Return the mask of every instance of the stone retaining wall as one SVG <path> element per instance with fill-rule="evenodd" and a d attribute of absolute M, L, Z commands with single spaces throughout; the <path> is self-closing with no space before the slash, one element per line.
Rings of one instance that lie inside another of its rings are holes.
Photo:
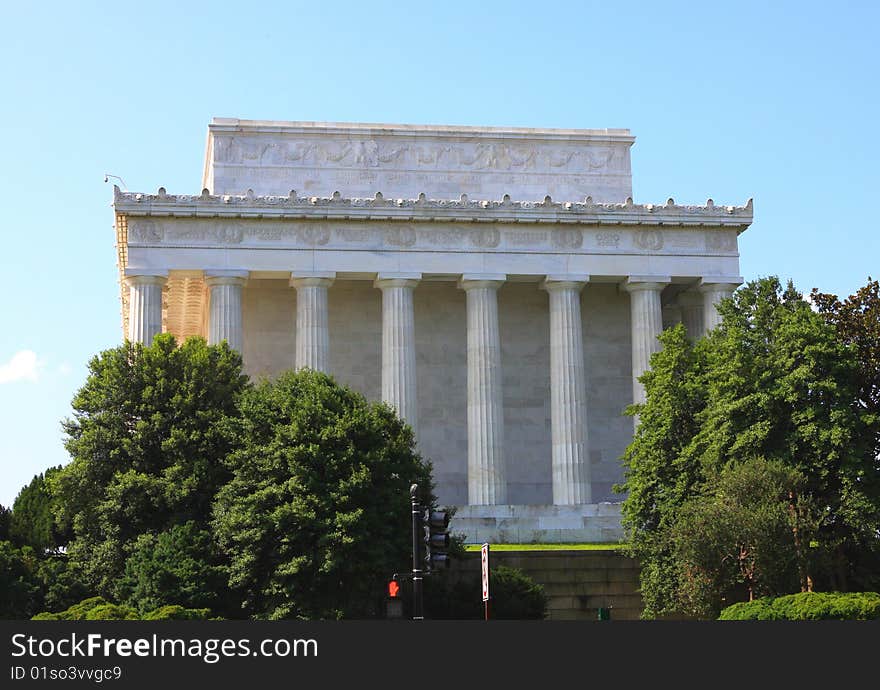
<path fill-rule="evenodd" d="M 642 600 L 638 590 L 639 567 L 636 561 L 613 549 L 597 551 L 490 551 L 490 567 L 502 565 L 521 569 L 543 587 L 549 598 L 547 620 L 598 620 L 599 608 L 610 609 L 611 620 L 635 620 L 639 618 L 643 608 Z M 469 552 L 464 562 L 456 566 L 464 573 L 480 571 L 480 552 Z"/>

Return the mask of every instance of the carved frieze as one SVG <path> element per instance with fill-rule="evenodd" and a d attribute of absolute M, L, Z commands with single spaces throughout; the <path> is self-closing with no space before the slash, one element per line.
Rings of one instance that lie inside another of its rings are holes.
<path fill-rule="evenodd" d="M 214 163 L 223 165 L 303 167 L 385 168 L 411 170 L 525 171 L 546 170 L 557 172 L 575 171 L 587 173 L 602 171 L 628 173 L 628 163 L 623 146 L 601 146 L 593 145 L 490 142 L 433 142 L 415 143 L 369 138 L 360 140 L 316 138 L 268 138 L 264 136 L 229 136 L 214 138 Z"/>
<path fill-rule="evenodd" d="M 620 234 L 616 232 L 598 232 L 596 235 L 596 242 L 599 247 L 604 248 L 618 248 L 620 241 Z"/>
<path fill-rule="evenodd" d="M 737 247 L 737 241 L 735 232 L 727 231 L 707 231 L 705 234 L 705 247 L 708 252 L 722 252 L 735 251 Z"/>
<path fill-rule="evenodd" d="M 729 255 L 737 253 L 736 230 L 706 230 L 702 228 L 668 230 L 620 226 L 612 232 L 594 226 L 558 226 L 547 229 L 515 223 L 496 223 L 489 225 L 466 223 L 422 223 L 335 221 L 299 221 L 244 219 L 156 218 L 132 218 L 129 222 L 128 244 L 132 246 L 216 246 L 297 248 L 347 251 L 356 250 L 482 252 L 589 253 L 660 254 L 665 255 L 688 254 Z"/>
<path fill-rule="evenodd" d="M 579 229 L 554 229 L 550 234 L 554 248 L 567 249 L 571 250 L 580 248 L 583 242 L 583 232 Z"/>
<path fill-rule="evenodd" d="M 260 194 L 278 194 L 290 188 L 317 191 L 324 197 L 338 190 L 346 196 L 370 197 L 379 191 L 389 196 L 413 196 L 423 191 L 434 197 L 448 192 L 500 196 L 506 193 L 526 199 L 542 199 L 547 193 L 559 199 L 581 199 L 588 194 L 606 201 L 621 201 L 632 193 L 629 149 L 633 138 L 626 132 L 564 136 L 536 132 L 533 136 L 480 133 L 463 136 L 447 132 L 364 130 L 343 133 L 300 127 L 286 131 L 249 128 L 244 131 L 211 130 L 212 154 L 205 179 L 217 193 L 239 193 L 248 187 Z"/>
<path fill-rule="evenodd" d="M 662 231 L 658 229 L 643 229 L 636 232 L 634 240 L 637 247 L 644 250 L 653 251 L 661 249 L 664 244 L 664 240 Z"/>
<path fill-rule="evenodd" d="M 384 238 L 386 243 L 393 246 L 402 247 L 410 247 L 414 245 L 416 241 L 416 232 L 412 227 L 408 226 L 390 225 L 384 229 Z"/>
<path fill-rule="evenodd" d="M 481 228 L 472 230 L 470 234 L 473 245 L 480 248 L 493 248 L 499 245 L 501 235 L 499 229 L 494 228 Z"/>
<path fill-rule="evenodd" d="M 164 231 L 156 222 L 148 218 L 139 218 L 131 220 L 128 225 L 129 240 L 137 243 L 146 244 L 161 242 L 164 236 Z"/>

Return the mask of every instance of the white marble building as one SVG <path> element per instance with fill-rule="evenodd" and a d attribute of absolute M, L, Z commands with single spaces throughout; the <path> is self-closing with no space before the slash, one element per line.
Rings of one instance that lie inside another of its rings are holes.
<path fill-rule="evenodd" d="M 620 536 L 618 496 L 611 489 L 623 476 L 619 458 L 632 436 L 633 420 L 620 414 L 626 405 L 644 396 L 639 382 L 662 327 L 680 319 L 695 336 L 718 322 L 714 304 L 740 284 L 737 238 L 752 222 L 752 205 L 634 204 L 632 197 L 629 130 L 574 130 L 214 120 L 209 127 L 201 195 L 114 192 L 124 334 L 132 340 L 149 341 L 157 331 L 227 341 L 242 352 L 247 373 L 271 376 L 294 366 L 323 370 L 372 399 L 386 400 L 415 429 L 421 454 L 432 461 L 440 502 L 459 507 L 452 527 L 473 542 L 614 540 Z"/>

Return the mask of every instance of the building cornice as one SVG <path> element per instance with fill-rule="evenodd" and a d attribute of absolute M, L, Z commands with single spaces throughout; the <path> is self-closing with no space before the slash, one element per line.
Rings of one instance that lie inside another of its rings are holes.
<path fill-rule="evenodd" d="M 671 197 L 665 204 L 635 204 L 630 197 L 623 203 L 594 203 L 590 197 L 581 202 L 555 202 L 548 196 L 542 201 L 513 201 L 506 194 L 501 201 L 468 199 L 466 195 L 457 200 L 427 199 L 423 193 L 418 199 L 387 199 L 379 192 L 372 198 L 344 198 L 337 192 L 331 197 L 300 196 L 293 190 L 286 196 L 212 195 L 205 189 L 201 195 L 170 195 L 161 187 L 156 194 L 125 192 L 114 186 L 114 205 L 116 213 L 131 216 L 199 218 L 231 218 L 443 222 L 491 223 L 496 222 L 619 225 L 721 226 L 744 231 L 753 221 L 753 202 L 751 198 L 744 206 L 716 205 L 711 199 L 703 206 L 677 205 Z"/>
<path fill-rule="evenodd" d="M 611 142 L 632 144 L 636 139 L 627 128 L 582 129 L 430 125 L 401 124 L 252 120 L 215 117 L 209 125 L 209 133 L 259 134 L 387 136 L 397 136 L 421 138 L 443 137 L 492 140 L 503 139 L 555 140 L 586 142 Z"/>

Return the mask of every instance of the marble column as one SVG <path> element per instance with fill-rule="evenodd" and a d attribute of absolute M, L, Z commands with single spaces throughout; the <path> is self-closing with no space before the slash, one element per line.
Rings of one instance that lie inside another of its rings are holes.
<path fill-rule="evenodd" d="M 382 400 L 387 403 L 397 412 L 398 416 L 409 424 L 416 437 L 418 429 L 417 380 L 415 346 L 413 292 L 421 278 L 421 273 L 379 273 L 374 283 L 382 292 Z"/>
<path fill-rule="evenodd" d="M 248 275 L 248 271 L 238 270 L 205 270 L 205 279 L 209 292 L 208 344 L 213 345 L 226 340 L 230 348 L 243 352 L 242 302 L 242 290 Z"/>
<path fill-rule="evenodd" d="M 698 292 L 687 290 L 678 294 L 677 301 L 681 309 L 682 317 L 682 321 L 685 326 L 689 340 L 693 342 L 703 336 L 705 332 L 704 323 L 704 304 L 703 295 Z"/>
<path fill-rule="evenodd" d="M 741 277 L 704 277 L 700 282 L 698 290 L 703 294 L 704 334 L 718 326 L 722 320 L 717 310 L 717 304 L 723 299 L 731 297 L 736 288 L 743 282 Z"/>
<path fill-rule="evenodd" d="M 167 271 L 126 269 L 125 281 L 129 289 L 128 308 L 128 340 L 146 345 L 152 344 L 153 338 L 162 331 L 163 288 L 167 280 Z"/>
<path fill-rule="evenodd" d="M 497 301 L 497 290 L 507 278 L 502 274 L 487 274 L 477 275 L 463 274 L 458 286 L 466 291 L 467 311 L 468 472 L 468 500 L 470 505 L 494 505 L 507 503 L 506 475 L 504 461 L 504 424 L 502 394 L 501 359 Z"/>
<path fill-rule="evenodd" d="M 667 276 L 630 276 L 621 287 L 630 293 L 631 309 L 631 339 L 633 391 L 633 402 L 637 404 L 645 403 L 645 389 L 639 378 L 650 366 L 650 357 L 661 348 L 657 338 L 662 331 L 661 292 L 671 279 Z"/>
<path fill-rule="evenodd" d="M 329 364 L 328 289 L 336 276 L 333 272 L 296 272 L 291 275 L 290 283 L 296 290 L 296 330 L 295 369 L 310 368 L 317 371 L 328 372 Z"/>
<path fill-rule="evenodd" d="M 682 312 L 680 307 L 676 304 L 666 304 L 662 306 L 661 312 L 663 329 L 671 328 L 682 322 Z"/>
<path fill-rule="evenodd" d="M 541 286 L 549 292 L 550 317 L 551 423 L 552 448 L 551 454 L 553 501 L 556 506 L 591 503 L 591 487 L 588 445 L 586 399 L 586 384 L 580 294 L 588 276 L 548 276 Z"/>

